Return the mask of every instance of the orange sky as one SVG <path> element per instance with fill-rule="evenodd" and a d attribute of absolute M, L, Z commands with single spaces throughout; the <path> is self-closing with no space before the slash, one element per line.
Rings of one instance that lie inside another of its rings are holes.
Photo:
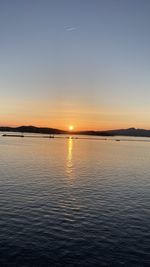
<path fill-rule="evenodd" d="M 49 105 L 49 101 L 44 103 L 28 101 L 23 103 L 16 101 L 10 101 L 6 113 L 6 105 L 4 102 L 0 107 L 1 120 L 0 124 L 4 126 L 6 125 L 9 126 L 32 125 L 37 126 L 57 128 L 64 130 L 68 129 L 68 125 L 73 125 L 77 131 L 80 130 L 103 130 L 134 127 L 141 128 L 148 128 L 147 126 L 149 122 L 149 112 L 143 112 L 139 110 L 136 111 L 129 109 L 128 113 L 124 108 L 119 107 L 119 111 L 115 106 L 114 109 L 110 108 L 97 108 L 92 105 L 84 105 L 83 109 L 78 103 L 74 104 L 72 109 L 69 103 L 67 106 L 66 103 L 62 104 L 56 103 Z M 4 110 L 3 104 L 5 108 Z M 5 112 L 2 111 L 5 110 Z"/>

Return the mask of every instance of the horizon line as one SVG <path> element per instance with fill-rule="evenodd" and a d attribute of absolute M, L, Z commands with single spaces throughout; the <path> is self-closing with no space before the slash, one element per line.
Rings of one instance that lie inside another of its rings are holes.
<path fill-rule="evenodd" d="M 74 130 L 70 131 L 69 129 L 64 130 L 59 128 L 44 126 L 27 125 L 14 126 L 10 126 L 6 125 L 8 126 L 4 125 L 6 126 L 0 126 L 0 128 L 11 128 L 16 129 L 14 128 L 28 127 L 41 128 L 52 129 L 61 131 L 66 132 L 72 133 L 81 132 L 91 132 L 89 131 L 96 132 L 105 132 L 109 131 L 122 130 L 126 130 L 130 129 L 137 130 L 144 130 L 149 131 L 150 129 L 140 128 L 132 127 L 116 128 L 105 130 L 107 129 L 100 130 L 96 130 L 92 129 L 88 130 L 84 129 L 86 130 Z"/>

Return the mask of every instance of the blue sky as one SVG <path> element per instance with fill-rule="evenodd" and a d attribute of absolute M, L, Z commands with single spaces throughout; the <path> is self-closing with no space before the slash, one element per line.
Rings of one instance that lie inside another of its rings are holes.
<path fill-rule="evenodd" d="M 150 66 L 150 2 L 146 0 L 51 0 L 7 0 L 0 2 L 0 89 L 0 124 L 11 125 L 30 124 L 61 128 L 65 128 L 70 124 L 75 125 L 76 129 L 107 129 L 133 126 L 138 127 L 150 128 L 149 122 L 150 112 L 150 80 L 149 76 Z"/>

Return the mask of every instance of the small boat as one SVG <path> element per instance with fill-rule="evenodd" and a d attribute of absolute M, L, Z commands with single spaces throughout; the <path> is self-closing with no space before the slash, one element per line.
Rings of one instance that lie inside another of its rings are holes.
<path fill-rule="evenodd" d="M 12 135 L 14 134 L 4 134 L 1 136 L 6 137 L 24 137 L 24 135 L 23 134 L 19 135 L 14 135 L 16 134 Z"/>

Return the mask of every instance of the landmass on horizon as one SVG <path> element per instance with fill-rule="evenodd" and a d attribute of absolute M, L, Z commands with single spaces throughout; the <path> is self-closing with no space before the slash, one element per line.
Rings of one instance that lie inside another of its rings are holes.
<path fill-rule="evenodd" d="M 11 127 L 1 126 L 0 129 L 1 132 L 13 132 L 28 133 L 47 134 L 72 134 L 98 136 L 123 136 L 146 137 L 150 137 L 150 130 L 136 128 L 118 129 L 103 131 L 93 131 L 95 130 L 87 131 L 65 131 L 60 129 L 44 127 L 29 126 Z"/>

